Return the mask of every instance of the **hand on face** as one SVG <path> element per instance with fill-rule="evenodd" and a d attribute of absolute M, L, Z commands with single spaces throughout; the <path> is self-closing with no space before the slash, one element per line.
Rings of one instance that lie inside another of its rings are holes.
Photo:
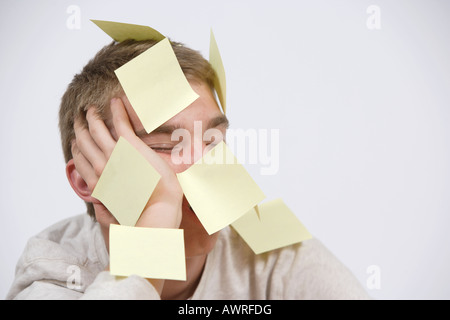
<path fill-rule="evenodd" d="M 139 219 L 136 225 L 137 227 L 178 228 L 181 222 L 183 193 L 174 172 L 165 161 L 136 135 L 129 120 L 128 115 L 121 99 L 116 98 L 111 101 L 111 109 L 113 126 L 117 137 L 122 136 L 139 151 L 160 174 L 161 178 Z M 78 118 L 74 124 L 76 139 L 72 145 L 73 161 L 78 172 L 87 184 L 88 189 L 92 192 L 115 146 L 116 141 L 108 128 L 91 107 L 88 111 L 86 117 L 88 128 L 84 127 Z M 108 210 L 97 200 L 91 197 L 97 220 L 103 228 L 108 228 L 110 223 L 118 223 Z M 105 242 L 109 241 L 106 236 Z"/>

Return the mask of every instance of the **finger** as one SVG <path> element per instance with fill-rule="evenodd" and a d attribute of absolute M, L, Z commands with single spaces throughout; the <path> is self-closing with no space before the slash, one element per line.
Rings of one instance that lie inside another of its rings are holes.
<path fill-rule="evenodd" d="M 124 137 L 128 140 L 133 140 L 136 135 L 133 129 L 128 116 L 127 112 L 123 103 L 120 98 L 115 98 L 111 100 L 111 105 L 110 107 L 113 119 L 113 124 L 115 128 L 117 134 Z"/>
<path fill-rule="evenodd" d="M 87 112 L 86 118 L 89 126 L 89 132 L 93 139 L 96 144 L 104 154 L 108 160 L 115 146 L 116 142 L 111 135 L 111 134 L 105 123 L 99 116 L 96 112 L 95 107 L 90 107 Z"/>
<path fill-rule="evenodd" d="M 75 122 L 74 129 L 75 129 L 76 143 L 77 147 L 80 152 L 93 168 L 98 178 L 100 176 L 107 161 L 107 158 L 103 152 L 97 145 L 93 139 L 88 129 L 77 122 Z"/>
<path fill-rule="evenodd" d="M 75 165 L 78 172 L 88 186 L 89 190 L 93 191 L 98 181 L 98 177 L 95 172 L 94 169 L 90 163 L 79 150 L 76 142 L 74 141 L 72 144 L 72 152 Z"/>
<path fill-rule="evenodd" d="M 113 119 L 113 123 L 115 128 L 118 135 L 123 137 L 139 151 L 154 167 L 161 175 L 174 175 L 173 171 L 170 168 L 166 162 L 153 150 L 149 147 L 136 135 L 132 126 L 129 120 L 128 114 L 122 101 L 120 98 L 112 99 L 111 110 Z"/>

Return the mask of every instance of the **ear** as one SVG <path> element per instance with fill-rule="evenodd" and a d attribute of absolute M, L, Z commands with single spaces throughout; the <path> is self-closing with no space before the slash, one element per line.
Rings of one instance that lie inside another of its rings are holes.
<path fill-rule="evenodd" d="M 66 165 L 66 175 L 72 188 L 79 197 L 86 202 L 92 202 L 95 200 L 91 195 L 92 193 L 84 179 L 81 176 L 77 170 L 73 159 L 70 159 Z"/>

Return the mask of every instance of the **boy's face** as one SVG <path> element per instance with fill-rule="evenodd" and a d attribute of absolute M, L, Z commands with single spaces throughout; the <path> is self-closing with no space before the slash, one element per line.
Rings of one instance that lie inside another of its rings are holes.
<path fill-rule="evenodd" d="M 190 81 L 191 88 L 200 96 L 192 104 L 149 134 L 146 133 L 142 124 L 126 96 L 121 97 L 129 116 L 130 122 L 136 134 L 151 148 L 159 154 L 177 174 L 186 170 L 207 151 L 225 137 L 228 121 L 219 108 L 210 89 L 206 84 Z M 209 236 L 184 197 L 182 210 L 183 214 L 180 228 L 185 230 L 186 256 L 193 256 L 203 254 L 210 251 L 214 246 L 217 235 Z M 116 141 L 118 137 L 112 124 L 112 118 L 110 115 L 105 122 Z M 204 132 L 208 132 L 205 136 L 214 135 L 213 139 L 204 139 Z M 181 154 L 183 161 L 178 161 Z"/>

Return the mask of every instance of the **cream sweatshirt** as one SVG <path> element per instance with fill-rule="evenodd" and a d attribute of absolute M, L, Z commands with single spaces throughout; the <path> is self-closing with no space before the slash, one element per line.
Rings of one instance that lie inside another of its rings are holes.
<path fill-rule="evenodd" d="M 221 231 L 215 247 L 209 254 L 200 282 L 191 299 L 195 300 L 206 299 L 210 300 L 287 299 L 370 299 L 367 293 L 347 268 L 315 238 L 301 243 L 258 255 L 255 254 L 232 228 L 227 227 Z M 6 299 L 160 299 L 158 293 L 148 281 L 138 276 L 132 276 L 125 278 L 117 278 L 104 270 L 109 263 L 109 256 L 98 223 L 94 222 L 86 213 L 75 217 L 66 219 L 46 229 L 29 240 L 17 264 L 15 278 Z"/>

